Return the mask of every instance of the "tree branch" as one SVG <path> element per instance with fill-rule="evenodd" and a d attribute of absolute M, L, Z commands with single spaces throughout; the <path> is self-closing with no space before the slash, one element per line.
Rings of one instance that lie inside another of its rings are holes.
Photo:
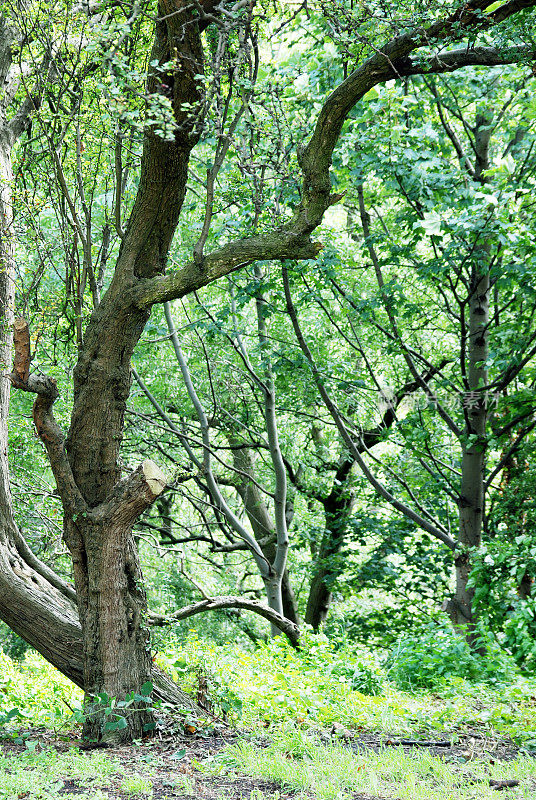
<path fill-rule="evenodd" d="M 425 74 L 436 74 L 452 72 L 467 66 L 492 66 L 505 65 L 533 60 L 536 53 L 535 47 L 523 46 L 518 46 L 502 49 L 487 47 L 463 48 L 446 51 L 425 59 L 411 58 L 397 66 L 397 70 L 401 76 Z"/>
<path fill-rule="evenodd" d="M 336 406 L 326 389 L 318 368 L 301 330 L 294 305 L 291 296 L 287 268 L 283 267 L 283 280 L 288 313 L 292 322 L 298 342 L 310 366 L 317 387 L 327 409 L 331 415 L 343 439 L 358 465 L 367 479 L 380 496 L 384 498 L 391 506 L 413 521 L 421 528 L 440 540 L 452 550 L 456 549 L 456 542 L 442 526 L 433 524 L 391 494 L 386 488 L 373 474 L 364 460 L 358 446 L 350 434 Z"/>
<path fill-rule="evenodd" d="M 170 625 L 185 618 L 207 611 L 235 608 L 251 611 L 265 618 L 287 635 L 290 642 L 296 647 L 298 646 L 300 633 L 298 626 L 272 609 L 258 601 L 252 600 L 237 596 L 222 596 L 214 598 L 209 598 L 185 607 L 169 617 L 155 614 L 149 614 L 149 624 L 156 626 Z"/>
<path fill-rule="evenodd" d="M 464 26 L 475 22 L 474 9 L 486 4 L 476 2 L 465 14 L 465 5 L 459 11 L 425 29 L 419 29 L 391 40 L 379 51 L 362 64 L 328 97 L 321 111 L 313 134 L 306 148 L 298 154 L 303 174 L 303 200 L 292 221 L 275 231 L 248 237 L 229 243 L 201 260 L 194 259 L 177 272 L 144 281 L 132 291 L 132 302 L 140 308 L 179 298 L 255 261 L 270 260 L 298 260 L 316 257 L 322 245 L 310 241 L 309 236 L 321 222 L 326 210 L 341 199 L 341 195 L 331 194 L 330 168 L 332 156 L 347 116 L 356 104 L 373 86 L 391 79 L 411 75 L 450 72 L 466 66 L 508 64 L 532 58 L 535 51 L 529 47 L 459 49 L 421 58 L 409 58 L 412 51 L 429 44 L 431 40 L 446 38 L 447 34 L 459 39 L 463 37 Z M 479 27 L 488 27 L 524 8 L 534 7 L 536 0 L 514 0 L 479 22 Z"/>
<path fill-rule="evenodd" d="M 143 282 L 132 291 L 132 300 L 135 305 L 141 308 L 180 298 L 242 267 L 259 260 L 315 259 L 322 247 L 319 243 L 311 243 L 308 238 L 302 235 L 298 229 L 283 228 L 278 231 L 247 237 L 227 244 L 205 257 L 201 267 L 192 260 L 177 272 L 154 278 Z"/>
<path fill-rule="evenodd" d="M 227 503 L 214 476 L 212 468 L 209 426 L 204 409 L 193 384 L 189 370 L 180 345 L 171 313 L 170 304 L 166 303 L 164 309 L 170 337 L 190 400 L 195 410 L 201 430 L 203 449 L 203 470 L 212 500 L 236 534 L 248 544 L 262 577 L 266 577 L 270 574 L 272 567 L 265 556 L 256 540 L 243 525 Z"/>
<path fill-rule="evenodd" d="M 30 548 L 19 529 L 15 525 L 13 533 L 15 546 L 18 553 L 25 563 L 48 582 L 52 586 L 58 590 L 63 596 L 67 598 L 76 606 L 77 602 L 76 593 L 74 587 L 62 578 L 52 569 L 38 558 Z"/>
<path fill-rule="evenodd" d="M 167 477 L 153 461 L 147 459 L 133 472 L 125 479 L 116 485 L 108 499 L 97 507 L 91 510 L 91 515 L 96 521 L 103 520 L 120 520 L 124 527 L 131 526 L 148 507 L 162 494 L 168 483 Z"/>
<path fill-rule="evenodd" d="M 86 511 L 87 505 L 75 482 L 66 451 L 64 436 L 52 413 L 52 407 L 59 395 L 55 380 L 43 374 L 29 374 L 30 354 L 30 340 L 28 323 L 20 318 L 15 323 L 15 368 L 9 377 L 14 388 L 37 394 L 33 409 L 33 417 L 36 430 L 47 451 L 51 467 L 65 512 L 71 515 Z"/>

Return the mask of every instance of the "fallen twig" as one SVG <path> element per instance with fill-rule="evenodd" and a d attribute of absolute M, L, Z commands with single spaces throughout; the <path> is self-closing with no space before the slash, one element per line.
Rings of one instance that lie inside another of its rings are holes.
<path fill-rule="evenodd" d="M 384 744 L 392 746 L 404 746 L 427 747 L 451 747 L 453 742 L 447 741 L 438 741 L 416 740 L 405 739 L 395 740 L 387 739 Z"/>
<path fill-rule="evenodd" d="M 511 788 L 515 787 L 519 785 L 519 780 L 514 779 L 496 780 L 490 779 L 489 782 L 490 787 L 496 790 L 502 790 L 506 788 Z"/>

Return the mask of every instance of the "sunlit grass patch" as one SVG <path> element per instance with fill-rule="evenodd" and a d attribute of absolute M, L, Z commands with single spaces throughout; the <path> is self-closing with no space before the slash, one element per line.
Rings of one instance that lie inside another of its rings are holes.
<path fill-rule="evenodd" d="M 80 800 L 85 800 L 86 796 L 92 800 L 100 800 L 108 795 L 102 791 L 98 784 L 104 783 L 108 777 L 119 769 L 118 764 L 103 753 L 81 753 L 73 749 L 66 753 L 59 753 L 53 749 L 47 749 L 40 752 L 27 751 L 21 754 L 8 754 L 0 747 L 0 800 L 12 800 L 23 797 L 48 799 L 57 796 L 60 791 L 63 798 L 76 797 Z M 73 794 L 64 791 L 68 780 L 76 782 L 78 790 Z"/>
<path fill-rule="evenodd" d="M 376 753 L 361 751 L 354 752 L 349 748 L 335 744 L 328 746 L 319 745 L 303 732 L 296 730 L 276 732 L 270 746 L 261 748 L 249 742 L 241 742 L 231 746 L 217 756 L 208 768 L 216 772 L 230 769 L 267 780 L 279 781 L 284 789 L 311 793 L 316 800 L 348 800 L 356 792 L 386 798 L 398 798 L 402 800 L 489 800 L 498 796 L 496 790 L 488 784 L 490 780 L 519 780 L 519 786 L 508 790 L 508 797 L 518 800 L 536 800 L 536 760 L 521 756 L 515 761 L 494 763 L 481 759 L 462 764 L 435 757 L 425 750 L 407 754 L 400 748 L 390 748 Z"/>

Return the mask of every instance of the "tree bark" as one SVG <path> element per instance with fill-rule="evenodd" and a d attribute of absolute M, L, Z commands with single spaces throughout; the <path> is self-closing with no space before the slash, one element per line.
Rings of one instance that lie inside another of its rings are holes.
<path fill-rule="evenodd" d="M 254 454 L 250 448 L 234 448 L 233 453 L 233 460 L 239 479 L 235 487 L 241 498 L 254 535 L 260 546 L 269 564 L 274 562 L 276 551 L 276 540 L 275 523 L 265 502 L 264 497 L 257 485 L 256 481 L 246 479 L 248 475 L 255 479 L 256 474 Z M 286 565 L 281 580 L 282 614 L 294 624 L 299 625 L 299 617 L 296 598 L 290 580 Z M 270 607 L 279 612 L 278 608 L 270 604 L 270 588 L 267 584 L 268 579 L 263 578 Z M 231 442 L 236 444 L 237 440 L 230 438 Z"/>
<path fill-rule="evenodd" d="M 332 598 L 333 587 L 342 570 L 340 555 L 348 529 L 348 520 L 353 505 L 354 497 L 349 484 L 349 479 L 354 462 L 353 458 L 347 456 L 342 458 L 336 471 L 331 492 L 321 501 L 324 508 L 325 527 L 317 553 L 307 601 L 305 620 L 316 631 L 325 623 L 328 614 Z"/>
<path fill-rule="evenodd" d="M 467 370 L 464 403 L 465 428 L 462 443 L 461 481 L 459 507 L 459 544 L 455 558 L 456 580 L 456 592 L 447 605 L 447 610 L 454 624 L 463 627 L 470 644 L 478 649 L 477 621 L 473 606 L 474 589 L 468 585 L 472 565 L 470 551 L 481 547 L 484 512 L 484 474 L 486 461 L 488 408 L 486 386 L 488 382 L 489 299 L 490 285 L 489 265 L 490 257 L 490 244 L 485 232 L 480 233 L 474 252 L 468 300 Z M 476 181 L 485 184 L 485 172 L 489 167 L 489 145 L 491 130 L 491 120 L 480 116 L 476 118 L 475 133 L 475 148 L 476 160 L 474 176 Z"/>

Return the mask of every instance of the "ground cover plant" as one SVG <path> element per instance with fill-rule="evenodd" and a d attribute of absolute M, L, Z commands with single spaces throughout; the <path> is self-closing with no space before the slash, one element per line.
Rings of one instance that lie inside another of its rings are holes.
<path fill-rule="evenodd" d="M 435 684 L 404 691 L 391 678 L 397 652 L 404 652 L 399 644 L 382 664 L 370 653 L 314 635 L 300 653 L 279 638 L 256 648 L 204 640 L 192 629 L 186 641 L 167 650 L 166 663 L 184 689 L 206 706 L 205 715 L 170 713 L 170 709 L 157 709 L 158 725 L 155 738 L 139 740 L 135 746 L 88 750 L 80 738 L 81 729 L 67 706 L 80 707 L 82 696 L 60 674 L 32 653 L 20 664 L 3 655 L 2 708 L 18 708 L 24 716 L 1 720 L 0 797 L 11 800 L 21 797 L 49 798 L 186 798 L 264 800 L 290 797 L 330 800 L 357 798 L 446 799 L 492 798 L 501 790 L 509 797 L 530 800 L 536 796 L 536 682 L 520 675 L 512 661 L 509 674 L 499 662 L 495 677 L 481 684 L 448 674 L 448 655 L 442 672 L 437 669 Z M 421 656 L 429 646 L 425 636 L 415 648 L 421 647 Z M 408 674 L 407 656 L 399 666 Z M 439 650 L 437 665 L 446 656 Z"/>

